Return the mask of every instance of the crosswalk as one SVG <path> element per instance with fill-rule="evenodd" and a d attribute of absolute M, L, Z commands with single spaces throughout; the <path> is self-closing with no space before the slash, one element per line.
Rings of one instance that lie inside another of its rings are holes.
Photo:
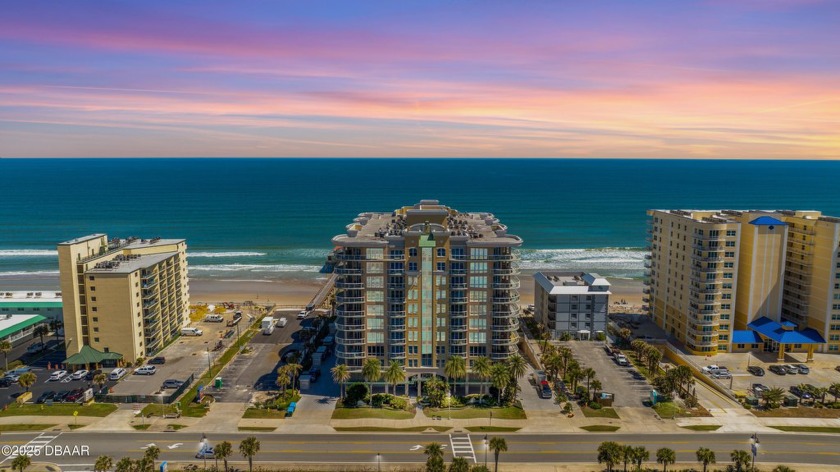
<path fill-rule="evenodd" d="M 41 454 L 35 453 L 36 450 L 42 450 L 47 445 L 59 437 L 62 433 L 53 433 L 43 432 L 22 446 L 15 447 L 19 449 L 10 449 L 10 452 L 17 452 L 21 454 L 25 454 L 31 456 L 37 456 Z M 18 455 L 19 454 L 6 454 L 0 464 L 2 464 Z M 4 446 L 4 455 L 8 446 Z"/>
<path fill-rule="evenodd" d="M 450 434 L 449 436 L 452 453 L 454 457 L 460 457 L 472 460 L 474 464 L 476 460 L 475 454 L 469 434 Z"/>

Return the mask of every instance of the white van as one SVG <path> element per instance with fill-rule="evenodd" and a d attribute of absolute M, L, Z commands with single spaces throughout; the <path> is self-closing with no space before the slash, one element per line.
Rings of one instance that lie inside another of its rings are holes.
<path fill-rule="evenodd" d="M 181 329 L 181 335 L 186 336 L 201 336 L 203 335 L 203 331 L 201 329 L 190 327 L 186 327 Z"/>
<path fill-rule="evenodd" d="M 204 320 L 206 322 L 222 322 L 224 321 L 224 317 L 222 315 L 216 314 L 207 314 Z"/>
<path fill-rule="evenodd" d="M 282 328 L 286 326 L 287 322 L 287 320 L 285 317 L 281 317 L 277 322 L 276 326 Z"/>
<path fill-rule="evenodd" d="M 113 381 L 118 380 L 124 376 L 127 372 L 126 369 L 122 368 L 117 368 L 112 371 L 109 374 L 108 378 Z"/>

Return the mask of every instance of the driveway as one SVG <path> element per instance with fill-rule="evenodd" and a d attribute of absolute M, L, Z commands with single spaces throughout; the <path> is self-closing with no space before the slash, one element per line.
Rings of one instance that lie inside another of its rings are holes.
<path fill-rule="evenodd" d="M 606 352 L 603 347 L 603 342 L 591 341 L 570 341 L 565 344 L 572 350 L 574 356 L 583 368 L 590 367 L 596 371 L 596 378 L 602 383 L 602 391 L 615 394 L 613 406 L 618 407 L 642 407 L 645 400 L 649 399 L 649 395 L 652 388 L 645 380 L 638 380 L 633 377 L 633 367 L 621 367 Z M 585 379 L 580 383 L 585 385 Z"/>

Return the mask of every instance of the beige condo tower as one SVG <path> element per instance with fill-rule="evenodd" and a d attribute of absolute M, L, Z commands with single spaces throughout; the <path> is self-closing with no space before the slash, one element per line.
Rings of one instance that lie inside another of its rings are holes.
<path fill-rule="evenodd" d="M 837 353 L 840 349 L 840 219 L 823 216 L 818 211 L 650 210 L 646 281 L 651 314 L 655 322 L 694 353 L 703 354 L 731 351 L 763 350 L 777 352 L 781 360 L 785 352 L 806 351 L 809 359 L 815 350 Z"/>
<path fill-rule="evenodd" d="M 180 328 L 189 321 L 189 301 L 186 254 L 186 242 L 182 239 L 109 239 L 103 234 L 94 234 L 58 244 L 60 279 L 62 293 L 66 351 L 68 358 L 84 349 L 94 353 L 107 353 L 107 358 L 114 358 L 114 352 L 130 363 L 138 358 L 154 355 L 180 332 Z"/>

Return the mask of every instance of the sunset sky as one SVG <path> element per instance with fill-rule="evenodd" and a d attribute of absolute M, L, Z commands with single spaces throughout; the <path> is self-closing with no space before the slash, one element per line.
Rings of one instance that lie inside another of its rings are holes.
<path fill-rule="evenodd" d="M 0 157 L 207 156 L 404 156 L 734 158 L 840 159 L 840 1 L 801 0 L 624 1 L 539 1 L 225 2 L 31 1 L 6 3 L 0 16 Z"/>

